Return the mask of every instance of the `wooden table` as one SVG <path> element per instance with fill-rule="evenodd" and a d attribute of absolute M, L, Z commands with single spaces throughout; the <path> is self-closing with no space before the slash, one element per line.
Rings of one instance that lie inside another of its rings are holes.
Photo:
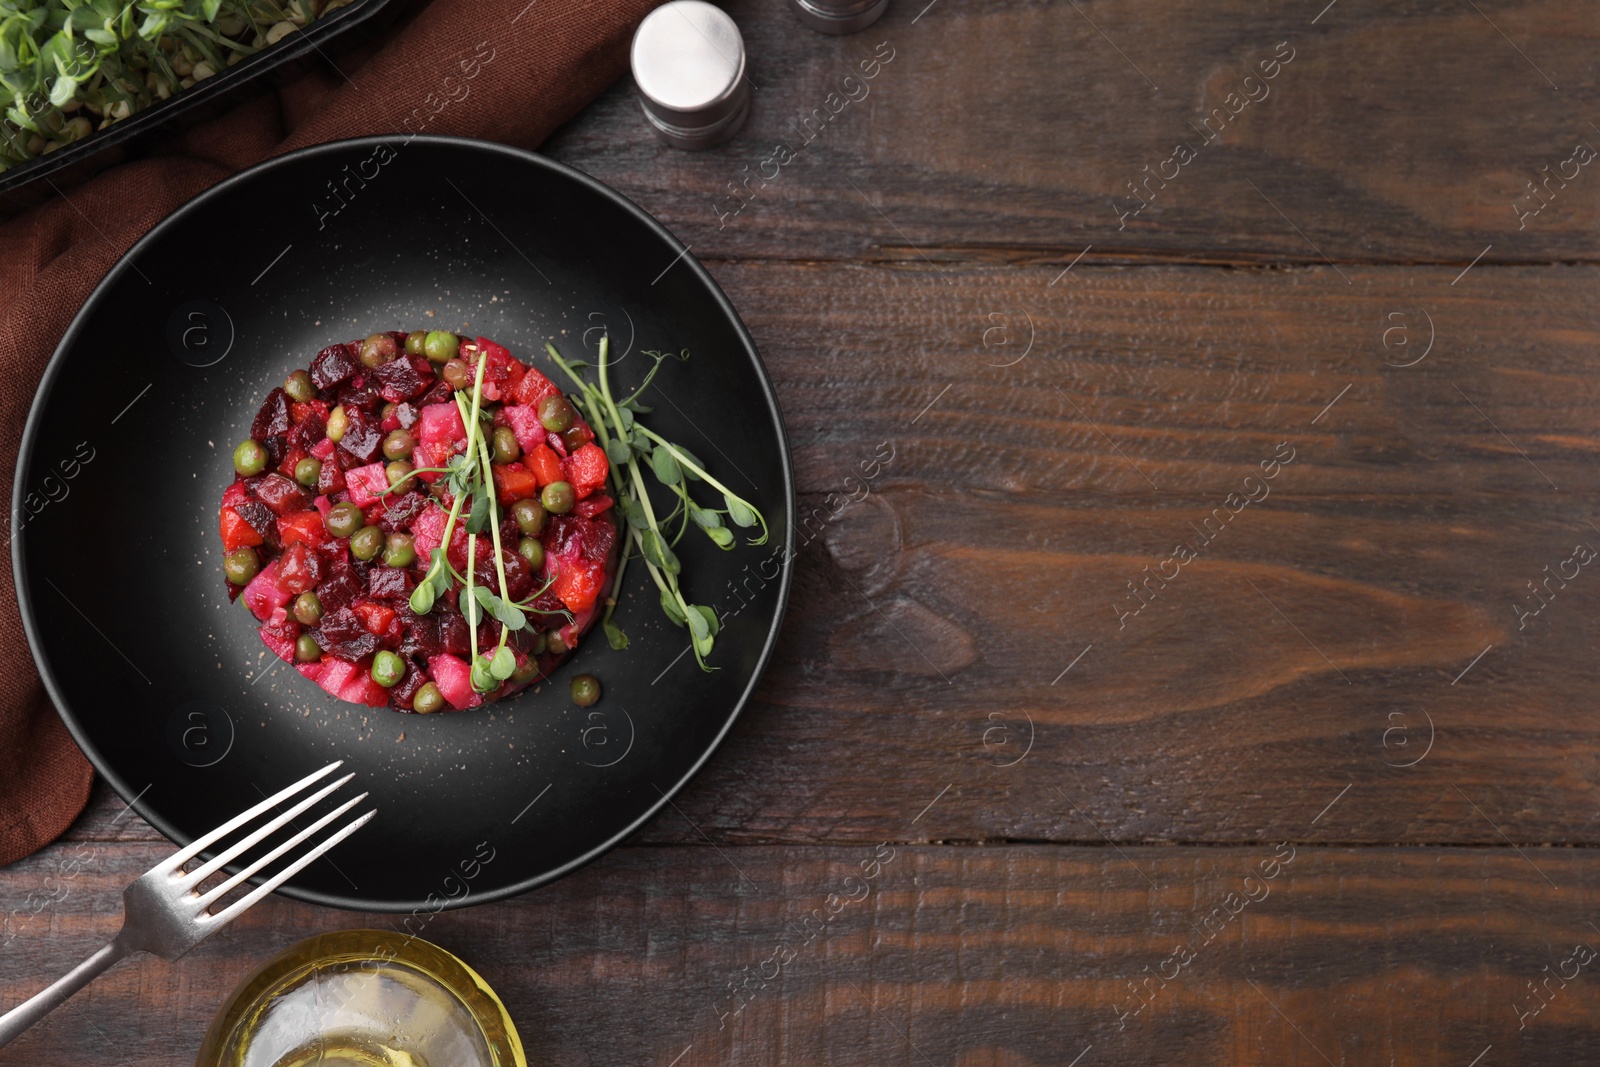
<path fill-rule="evenodd" d="M 515 901 L 436 916 L 425 935 L 463 954 L 504 995 L 538 1064 L 894 1064 L 960 1067 L 1126 1064 L 1578 1064 L 1600 1059 L 1600 744 L 1593 709 L 1600 530 L 1595 226 L 1600 217 L 1594 8 L 1578 2 L 1297 3 L 901 0 L 873 31 L 837 40 L 803 30 L 779 2 L 731 4 L 750 46 L 755 112 L 730 146 L 691 156 L 650 141 L 626 81 L 585 112 L 547 150 L 623 190 L 688 241 L 745 315 L 776 382 L 795 453 L 805 524 L 790 615 L 774 666 L 730 740 L 680 800 L 629 844 L 565 880 Z M 271 899 L 180 964 L 126 962 L 6 1053 L 1 1064 L 186 1064 L 226 990 L 281 946 L 312 932 L 386 921 Z M 12 999 L 111 933 L 121 886 L 167 848 L 104 789 L 67 839 L 0 873 L 0 989 Z"/>

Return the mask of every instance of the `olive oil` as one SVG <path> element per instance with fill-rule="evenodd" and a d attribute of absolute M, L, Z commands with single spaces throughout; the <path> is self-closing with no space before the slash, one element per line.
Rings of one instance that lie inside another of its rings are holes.
<path fill-rule="evenodd" d="M 430 943 L 386 931 L 351 931 L 312 938 L 279 955 L 243 984 L 211 1026 L 196 1067 L 527 1067 L 520 1042 L 504 1007 L 482 979 L 458 959 Z"/>

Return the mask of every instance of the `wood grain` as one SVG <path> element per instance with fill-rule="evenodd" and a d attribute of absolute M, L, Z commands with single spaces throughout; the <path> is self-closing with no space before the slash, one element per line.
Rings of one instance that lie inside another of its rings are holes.
<path fill-rule="evenodd" d="M 1325 848 L 1302 845 L 1210 849 L 1023 847 L 1001 849 L 737 848 L 734 866 L 710 847 L 624 848 L 569 878 L 514 902 L 414 919 L 412 930 L 463 955 L 501 993 L 539 1065 L 667 1064 L 693 1046 L 681 1063 L 822 1063 L 1035 1065 L 1100 1064 L 1467 1064 L 1492 1043 L 1494 1063 L 1591 1062 L 1600 1050 L 1600 961 L 1548 986 L 1547 1005 L 1520 1025 L 1514 1005 L 1534 1005 L 1526 984 L 1559 969 L 1576 945 L 1600 946 L 1590 919 L 1600 902 L 1583 853 L 1541 849 L 1525 860 L 1508 849 Z M 2 1064 L 190 1064 L 206 1021 L 251 968 L 296 940 L 324 930 L 403 922 L 403 917 L 340 914 L 272 898 L 176 966 L 143 957 L 121 965 L 0 1056 Z M 106 843 L 93 849 L 47 914 L 20 922 L 0 958 L 0 992 L 13 998 L 109 935 L 120 886 L 159 855 L 151 845 Z M 8 902 L 43 884 L 57 859 L 33 858 L 0 874 Z M 1142 1012 L 1131 984 L 1150 979 Z"/>
<path fill-rule="evenodd" d="M 1580 142 L 1600 149 L 1592 55 L 1600 27 L 1589 10 L 1560 0 L 1439 5 L 1417 1 L 1381 5 L 1276 3 L 1133 0 L 1123 3 L 899 3 L 867 33 L 832 40 L 799 28 L 785 5 L 739 0 L 728 5 L 747 41 L 754 92 L 751 119 L 732 143 L 690 156 L 649 141 L 628 78 L 545 149 L 619 188 L 662 219 L 701 256 L 845 258 L 916 263 L 982 260 L 1063 265 L 1092 243 L 1089 261 L 1306 262 L 1467 263 L 1492 243 L 1483 263 L 1593 260 L 1600 185 L 1592 166 L 1562 165 Z M 1126 186 L 1152 174 L 1149 207 L 1124 225 L 1118 213 L 1138 204 Z M 883 41 L 895 57 L 865 81 L 859 69 Z M 1294 54 L 1270 81 L 1259 75 L 1282 41 Z M 1182 141 L 1197 155 L 1185 166 L 1163 165 Z M 1197 129 L 1219 107 L 1228 121 Z M 780 142 L 797 154 L 783 165 Z"/>

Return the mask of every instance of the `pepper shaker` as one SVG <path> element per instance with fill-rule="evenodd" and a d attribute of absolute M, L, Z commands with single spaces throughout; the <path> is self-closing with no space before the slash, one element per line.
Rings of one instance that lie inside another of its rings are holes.
<path fill-rule="evenodd" d="M 803 22 L 812 28 L 828 34 L 839 35 L 854 33 L 867 27 L 879 19 L 888 6 L 888 0 L 790 0 L 792 7 Z"/>
<path fill-rule="evenodd" d="M 749 96 L 745 70 L 745 46 L 736 24 L 726 13 L 704 0 L 675 0 L 656 9 L 641 22 L 632 41 L 631 62 L 644 114 L 663 141 L 684 149 L 704 149 L 728 139 L 742 126 L 748 112 Z"/>

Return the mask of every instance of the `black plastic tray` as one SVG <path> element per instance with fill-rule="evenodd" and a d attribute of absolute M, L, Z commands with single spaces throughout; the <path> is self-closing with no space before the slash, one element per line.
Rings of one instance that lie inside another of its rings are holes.
<path fill-rule="evenodd" d="M 418 6 L 418 0 L 357 0 L 314 21 L 309 27 L 187 89 L 50 154 L 43 155 L 0 174 L 0 215 L 10 214 L 46 199 L 53 193 L 48 184 L 34 185 L 22 193 L 23 188 L 50 174 L 72 183 L 106 166 L 136 154 L 136 147 L 160 134 L 171 135 L 216 115 L 236 99 L 245 87 L 264 79 L 274 85 L 295 75 L 319 60 L 331 62 L 330 57 L 389 28 L 405 10 Z"/>

